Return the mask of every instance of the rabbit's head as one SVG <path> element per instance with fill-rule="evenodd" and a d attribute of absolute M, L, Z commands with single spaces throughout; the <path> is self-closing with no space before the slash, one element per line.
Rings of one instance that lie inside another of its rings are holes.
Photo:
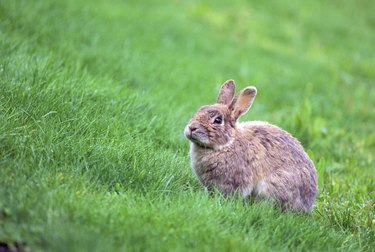
<path fill-rule="evenodd" d="M 207 148 L 220 149 L 221 147 L 231 143 L 235 137 L 236 133 L 236 123 L 239 117 L 248 111 L 256 95 L 257 91 L 255 87 L 247 87 L 240 92 L 236 97 L 234 97 L 235 91 L 235 84 L 233 80 L 227 80 L 222 86 L 215 104 L 203 106 L 197 111 L 185 128 L 184 135 L 191 141 L 199 146 Z"/>

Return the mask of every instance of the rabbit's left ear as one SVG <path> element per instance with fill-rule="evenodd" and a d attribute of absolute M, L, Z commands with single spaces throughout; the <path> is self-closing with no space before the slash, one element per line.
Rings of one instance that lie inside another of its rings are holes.
<path fill-rule="evenodd" d="M 231 103 L 234 96 L 235 90 L 235 85 L 234 80 L 227 80 L 222 86 L 217 99 L 217 103 L 228 105 Z"/>
<path fill-rule="evenodd" d="M 254 87 L 247 87 L 241 91 L 233 100 L 229 107 L 232 111 L 232 117 L 235 122 L 239 117 L 247 112 L 251 106 L 257 93 L 257 89 Z"/>

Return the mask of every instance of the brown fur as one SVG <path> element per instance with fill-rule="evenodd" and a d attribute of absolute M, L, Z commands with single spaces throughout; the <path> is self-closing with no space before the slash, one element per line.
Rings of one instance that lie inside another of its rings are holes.
<path fill-rule="evenodd" d="M 263 122 L 257 122 L 236 123 L 237 119 L 250 108 L 256 94 L 256 89 L 252 87 L 244 88 L 237 97 L 233 99 L 234 91 L 234 81 L 228 81 L 223 85 L 218 98 L 219 103 L 213 105 L 201 107 L 185 129 L 185 135 L 191 142 L 190 154 L 192 167 L 199 180 L 208 189 L 217 188 L 225 195 L 231 195 L 238 193 L 245 197 L 265 198 L 279 202 L 283 207 L 301 211 L 308 211 L 312 209 L 317 191 L 317 181 L 315 167 L 299 142 L 288 133 L 276 126 Z M 222 117 L 222 123 L 218 124 L 217 117 Z M 227 98 L 232 95 L 231 99 Z"/>

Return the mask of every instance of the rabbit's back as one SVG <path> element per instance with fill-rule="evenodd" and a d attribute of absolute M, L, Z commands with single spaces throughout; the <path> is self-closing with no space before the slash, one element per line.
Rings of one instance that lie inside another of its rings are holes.
<path fill-rule="evenodd" d="M 267 175 L 268 174 L 282 168 L 289 171 L 294 169 L 296 165 L 301 165 L 306 166 L 314 172 L 315 170 L 313 163 L 298 140 L 296 139 L 290 134 L 284 130 L 274 125 L 265 122 L 256 121 L 243 123 L 238 125 L 238 135 L 236 136 L 237 144 L 245 155 L 247 160 L 258 161 L 262 168 L 261 170 Z"/>
<path fill-rule="evenodd" d="M 257 182 L 252 193 L 257 196 L 277 199 L 283 206 L 304 211 L 310 210 L 313 206 L 317 191 L 317 180 L 316 171 L 313 163 L 298 140 L 293 137 L 287 132 L 276 126 L 262 122 L 250 122 L 239 125 L 239 132 L 244 135 L 240 138 L 243 145 L 249 144 L 246 151 L 248 160 L 257 155 L 256 160 L 248 168 L 254 170 L 262 170 L 262 175 L 257 177 Z M 260 186 L 261 190 L 257 190 Z"/>

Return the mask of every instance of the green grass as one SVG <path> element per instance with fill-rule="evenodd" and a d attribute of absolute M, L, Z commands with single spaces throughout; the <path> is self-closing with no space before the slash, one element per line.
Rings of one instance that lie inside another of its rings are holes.
<path fill-rule="evenodd" d="M 264 251 L 375 251 L 375 180 L 374 175 L 375 131 L 375 51 L 375 6 L 373 1 L 326 2 L 262 1 L 166 1 L 162 4 L 156 1 L 36 1 L 2 0 L 0 7 L 0 240 L 12 246 L 19 244 L 34 251 Z M 257 86 L 258 95 L 251 110 L 242 120 L 265 120 L 284 128 L 300 139 L 317 166 L 320 188 L 315 209 L 311 214 L 282 213 L 267 203 L 253 204 L 237 199 L 224 199 L 219 195 L 209 196 L 198 183 L 189 166 L 188 141 L 183 138 L 183 128 L 199 106 L 214 102 L 220 84 L 230 78 L 236 79 L 238 89 L 250 84 Z"/>

